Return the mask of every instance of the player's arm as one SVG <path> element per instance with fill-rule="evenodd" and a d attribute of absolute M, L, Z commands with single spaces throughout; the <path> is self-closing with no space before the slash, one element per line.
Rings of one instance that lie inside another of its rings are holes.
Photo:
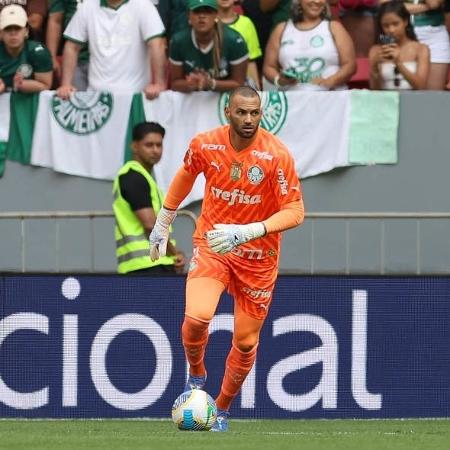
<path fill-rule="evenodd" d="M 303 222 L 304 218 L 304 206 L 303 201 L 301 198 L 300 200 L 287 203 L 288 204 L 283 205 L 281 210 L 274 214 L 270 217 L 262 222 L 264 224 L 267 234 L 271 233 L 280 232 L 293 228 L 299 225 Z"/>
<path fill-rule="evenodd" d="M 157 219 L 149 238 L 150 244 L 150 258 L 154 261 L 167 254 L 168 248 L 169 227 L 176 217 L 176 211 L 181 202 L 188 194 L 191 190 L 195 181 L 197 175 L 189 172 L 182 166 L 177 172 L 169 187 L 163 206 L 158 214 Z"/>
<path fill-rule="evenodd" d="M 279 211 L 263 221 L 246 224 L 220 224 L 214 225 L 214 229 L 206 233 L 207 240 L 208 244 L 212 251 L 221 254 L 228 253 L 236 247 L 250 241 L 261 237 L 269 233 L 281 232 L 299 225 L 304 220 L 304 210 L 300 184 L 296 174 L 294 161 L 287 151 L 282 153 L 277 166 L 273 174 L 273 197 L 272 201 L 276 201 L 279 206 Z"/>
<path fill-rule="evenodd" d="M 214 225 L 214 229 L 206 233 L 208 244 L 212 251 L 222 254 L 228 253 L 237 246 L 258 238 L 262 237 L 270 233 L 278 233 L 297 226 L 303 222 L 304 216 L 303 200 L 298 200 L 284 204 L 281 210 L 274 214 L 264 221 L 241 225 L 239 224 L 220 224 Z"/>

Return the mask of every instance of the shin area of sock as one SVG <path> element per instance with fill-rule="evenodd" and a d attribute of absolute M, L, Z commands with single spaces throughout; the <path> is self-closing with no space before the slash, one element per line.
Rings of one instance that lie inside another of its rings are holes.
<path fill-rule="evenodd" d="M 208 329 L 209 323 L 189 316 L 185 316 L 182 328 L 182 339 L 186 357 L 190 366 L 190 374 L 196 376 L 201 376 L 205 374 L 204 358 L 206 345 L 208 340 Z"/>

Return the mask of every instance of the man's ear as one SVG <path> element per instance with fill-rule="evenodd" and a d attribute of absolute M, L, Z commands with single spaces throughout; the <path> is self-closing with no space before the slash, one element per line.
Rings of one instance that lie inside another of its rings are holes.
<path fill-rule="evenodd" d="M 230 110 L 229 106 L 225 106 L 224 111 L 226 117 L 229 122 L 230 119 Z"/>

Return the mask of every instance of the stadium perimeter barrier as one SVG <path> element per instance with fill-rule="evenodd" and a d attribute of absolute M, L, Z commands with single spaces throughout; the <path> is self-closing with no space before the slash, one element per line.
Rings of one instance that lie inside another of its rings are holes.
<path fill-rule="evenodd" d="M 450 254 L 445 244 L 450 222 L 450 212 L 306 212 L 302 233 L 293 240 L 285 234 L 280 265 L 280 274 L 367 274 L 394 275 L 405 274 L 428 275 L 450 275 Z M 98 221 L 114 220 L 113 211 L 30 211 L 26 212 L 0 212 L 0 223 L 9 221 L 13 226 L 0 232 L 0 246 L 5 246 L 6 250 L 0 257 L 0 272 L 14 272 L 65 273 L 70 272 L 109 273 L 116 271 L 116 259 L 113 250 L 114 242 L 100 239 L 103 235 L 112 235 L 113 222 L 102 223 L 102 228 L 97 228 Z M 198 215 L 188 209 L 181 209 L 177 212 L 176 235 L 187 256 L 191 256 L 191 236 Z M 72 261 L 75 248 L 68 249 L 64 244 L 75 239 L 62 224 L 64 220 L 71 221 L 78 231 L 85 230 L 82 235 L 84 264 L 82 269 L 75 268 Z M 29 255 L 34 243 L 32 221 L 41 221 L 53 232 L 52 241 L 45 247 L 45 255 L 40 251 L 38 259 L 35 252 Z M 402 236 L 408 235 L 403 245 L 408 251 L 398 255 L 392 252 L 393 236 L 389 227 L 399 221 L 403 224 Z M 333 250 L 342 258 L 338 268 L 323 267 L 324 248 L 329 254 L 329 246 L 338 243 L 340 247 Z M 366 265 L 360 266 L 353 261 L 366 253 L 375 258 L 369 271 Z M 284 266 L 286 254 L 292 252 L 294 241 L 297 254 L 301 254 L 301 262 L 295 257 L 295 265 L 291 260 L 288 267 Z M 361 235 L 365 240 L 369 229 L 360 227 L 363 222 L 371 225 L 371 246 L 361 247 Z M 330 227 L 323 230 L 320 225 L 332 221 L 341 223 L 340 228 L 334 227 L 335 236 L 328 240 Z M 98 269 L 97 261 L 108 254 L 106 268 Z M 187 223 L 179 223 L 179 217 L 187 218 Z"/>
<path fill-rule="evenodd" d="M 437 417 L 448 416 L 450 411 L 450 360 L 448 346 L 450 339 L 450 278 L 446 276 L 280 276 L 270 314 L 262 333 L 257 361 L 232 409 L 233 417 L 260 418 L 356 418 Z M 129 277 L 113 275 L 0 275 L 0 417 L 55 418 L 169 417 L 172 403 L 183 388 L 186 372 L 185 360 L 180 342 L 180 327 L 183 315 L 185 276 Z M 226 295 L 210 328 L 210 342 L 207 355 L 208 379 L 206 390 L 214 396 L 218 391 L 233 327 L 231 299 Z M 255 291 L 255 297 L 264 293 Z"/>

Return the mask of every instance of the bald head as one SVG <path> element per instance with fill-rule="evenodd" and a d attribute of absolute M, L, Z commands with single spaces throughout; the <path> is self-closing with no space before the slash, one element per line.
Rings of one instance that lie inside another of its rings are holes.
<path fill-rule="evenodd" d="M 253 139 L 259 127 L 262 116 L 261 103 L 261 99 L 257 91 L 247 86 L 243 86 L 235 89 L 231 92 L 227 106 L 225 108 L 225 114 L 230 124 L 230 130 L 232 139 L 232 143 L 235 148 L 244 148 L 249 144 L 249 140 Z"/>
<path fill-rule="evenodd" d="M 236 88 L 230 93 L 228 103 L 231 107 L 231 105 L 235 98 L 236 97 L 238 96 L 246 98 L 258 98 L 260 103 L 260 97 L 257 91 L 252 88 L 248 86 L 241 86 Z"/>

